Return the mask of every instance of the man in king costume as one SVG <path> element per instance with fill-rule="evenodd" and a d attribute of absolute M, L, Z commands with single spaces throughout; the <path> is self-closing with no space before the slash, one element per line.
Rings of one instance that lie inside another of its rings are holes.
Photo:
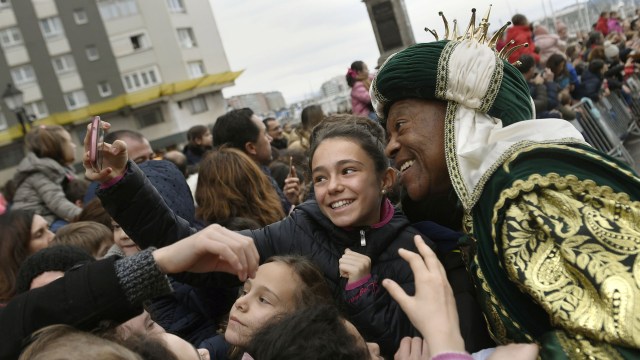
<path fill-rule="evenodd" d="M 508 24 L 491 39 L 487 39 L 488 13 L 476 27 L 474 10 L 467 32 L 459 36 L 457 26 L 450 32 L 445 18 L 445 40 L 414 45 L 390 57 L 381 67 L 371 87 L 371 97 L 378 115 L 384 121 L 388 134 L 387 153 L 401 172 L 402 183 L 413 200 L 425 200 L 454 190 L 465 214 L 463 224 L 469 251 L 468 266 L 475 283 L 493 338 L 500 344 L 515 342 L 535 342 L 540 345 L 542 358 L 595 359 L 640 358 L 640 190 L 640 179 L 628 166 L 592 148 L 571 124 L 560 119 L 537 119 L 526 81 L 515 67 L 504 60 L 518 44 L 509 44 L 499 53 L 495 51 L 495 43 Z"/>

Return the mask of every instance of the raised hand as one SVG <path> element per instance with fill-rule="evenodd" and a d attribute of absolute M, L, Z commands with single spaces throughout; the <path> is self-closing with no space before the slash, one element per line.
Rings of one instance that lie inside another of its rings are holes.
<path fill-rule="evenodd" d="M 344 254 L 339 261 L 339 266 L 340 276 L 343 277 L 348 278 L 348 284 L 354 283 L 370 274 L 371 268 L 371 260 L 368 256 L 358 253 L 347 248 Z"/>
<path fill-rule="evenodd" d="M 104 143 L 99 146 L 97 150 L 101 153 L 102 159 L 102 169 L 100 170 L 94 168 L 91 163 L 89 158 L 90 144 L 90 124 L 87 125 L 87 132 L 84 141 L 84 148 L 83 165 L 85 169 L 85 175 L 89 180 L 101 182 L 102 183 L 107 182 L 122 174 L 126 168 L 128 156 L 126 143 L 120 140 L 116 140 L 113 144 Z M 101 126 L 107 131 L 111 126 L 108 122 L 101 121 Z"/>
<path fill-rule="evenodd" d="M 409 263 L 414 275 L 416 292 L 414 296 L 410 296 L 396 283 L 392 280 L 388 279 L 383 280 L 383 285 L 407 315 L 412 323 L 420 332 L 427 343 L 429 351 L 433 356 L 443 352 L 465 352 L 464 342 L 460 333 L 457 310 L 452 290 L 443 267 L 436 255 L 424 242 L 420 236 L 415 236 L 414 240 L 420 255 L 404 249 L 399 250 L 400 256 Z"/>
<path fill-rule="evenodd" d="M 292 165 L 293 173 L 289 174 L 285 180 L 283 191 L 284 195 L 291 204 L 296 205 L 300 203 L 300 197 L 301 187 L 299 178 L 295 175 L 295 169 Z"/>
<path fill-rule="evenodd" d="M 259 265 L 259 255 L 252 238 L 242 235 L 215 224 L 209 226 L 195 234 L 173 244 L 154 251 L 153 255 L 160 270 L 165 273 L 194 272 L 210 272 L 214 271 L 225 272 L 237 275 L 241 281 L 245 281 L 248 277 L 254 277 Z"/>

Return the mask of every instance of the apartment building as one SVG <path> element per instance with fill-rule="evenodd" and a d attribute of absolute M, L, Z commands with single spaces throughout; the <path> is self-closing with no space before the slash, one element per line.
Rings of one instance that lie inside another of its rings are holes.
<path fill-rule="evenodd" d="M 0 0 L 0 92 L 6 93 L 9 84 L 23 93 L 23 114 L 33 122 L 31 126 L 39 124 L 58 124 L 66 127 L 78 145 L 82 144 L 88 120 L 95 114 L 112 123 L 112 129 L 131 129 L 141 132 L 150 140 L 153 147 L 158 149 L 184 142 L 184 133 L 192 126 L 198 124 L 210 125 L 227 109 L 220 90 L 232 85 L 241 72 L 231 72 L 209 1 L 197 0 Z M 22 142 L 23 132 L 16 113 L 2 101 L 0 108 L 0 181 L 4 182 L 12 176 L 14 168 L 24 155 Z M 82 157 L 78 146 L 77 160 Z"/>

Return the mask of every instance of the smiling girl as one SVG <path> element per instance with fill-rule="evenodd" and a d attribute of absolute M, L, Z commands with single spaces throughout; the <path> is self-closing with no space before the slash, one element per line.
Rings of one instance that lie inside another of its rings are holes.
<path fill-rule="evenodd" d="M 319 266 L 328 283 L 334 298 L 344 303 L 347 317 L 368 341 L 379 343 L 383 355 L 393 355 L 403 336 L 415 334 L 415 330 L 399 307 L 379 284 L 381 278 L 391 278 L 409 293 L 413 292 L 413 274 L 397 252 L 399 248 L 414 249 L 413 236 L 418 234 L 403 214 L 396 209 L 385 196 L 395 181 L 395 173 L 384 154 L 384 133 L 381 127 L 367 119 L 351 116 L 332 116 L 316 127 L 311 134 L 310 165 L 316 198 L 299 205 L 286 219 L 257 230 L 248 230 L 241 233 L 253 238 L 261 260 L 277 255 L 294 253 L 308 256 Z M 101 189 L 98 194 L 107 210 L 141 248 L 171 244 L 195 231 L 167 208 L 134 163 L 126 162 L 126 146 L 119 141 L 111 145 L 107 144 L 104 161 L 110 166 L 97 173 L 84 161 L 88 178 L 115 185 Z M 144 227 L 154 231 L 141 234 L 136 230 Z M 149 199 L 158 206 L 148 207 Z M 143 212 L 147 214 L 143 218 L 138 215 Z"/>

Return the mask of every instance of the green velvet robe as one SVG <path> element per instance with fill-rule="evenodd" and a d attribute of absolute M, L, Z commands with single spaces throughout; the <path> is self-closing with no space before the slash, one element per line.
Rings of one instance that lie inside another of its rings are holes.
<path fill-rule="evenodd" d="M 540 344 L 542 358 L 575 359 L 603 359 L 640 358 L 640 224 L 640 179 L 625 165 L 586 146 L 576 145 L 538 144 L 522 149 L 511 156 L 495 171 L 484 186 L 479 200 L 464 218 L 473 251 L 469 263 L 493 337 L 498 343 L 535 342 Z"/>

